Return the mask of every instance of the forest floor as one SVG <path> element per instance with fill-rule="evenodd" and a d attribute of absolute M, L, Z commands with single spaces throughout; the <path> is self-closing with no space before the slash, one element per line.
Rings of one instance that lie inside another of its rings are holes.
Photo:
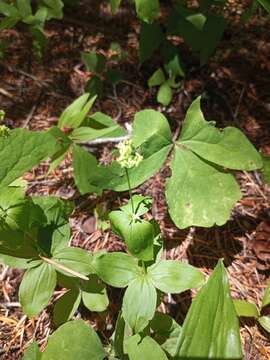
<path fill-rule="evenodd" d="M 165 109 L 156 103 L 156 89 L 147 88 L 147 80 L 159 64 L 158 58 L 141 67 L 138 66 L 138 40 L 139 24 L 130 8 L 124 8 L 112 17 L 106 5 L 97 6 L 95 1 L 85 1 L 78 11 L 67 11 L 63 21 L 51 21 L 46 26 L 46 33 L 49 39 L 49 46 L 41 60 L 35 59 L 31 47 L 31 38 L 26 28 L 20 26 L 14 29 L 1 32 L 0 39 L 9 43 L 5 56 L 0 62 L 0 108 L 6 111 L 6 124 L 12 128 L 22 127 L 34 130 L 43 130 L 55 125 L 61 112 L 77 97 L 83 93 L 85 84 L 91 75 L 82 64 L 80 52 L 96 49 L 110 59 L 110 42 L 117 41 L 129 56 L 116 66 L 124 73 L 124 81 L 114 88 L 105 83 L 105 92 L 96 102 L 94 109 L 108 113 L 121 124 L 132 123 L 134 114 L 141 109 L 150 108 L 162 111 L 168 119 L 174 132 L 178 130 L 188 107 L 196 96 L 203 95 L 203 110 L 207 119 L 214 119 L 219 127 L 235 126 L 241 129 L 260 151 L 270 155 L 270 21 L 255 16 L 246 26 L 239 22 L 238 9 L 230 10 L 230 24 L 215 54 L 205 66 L 200 68 L 197 57 L 181 42 L 179 46 L 187 71 L 181 87 L 175 92 L 172 104 Z M 153 214 L 159 223 L 165 239 L 167 258 L 182 259 L 200 268 L 206 275 L 210 274 L 219 258 L 223 258 L 228 270 L 233 298 L 248 300 L 260 305 L 270 270 L 270 188 L 264 184 L 260 172 L 247 173 L 243 172 L 236 173 L 244 197 L 237 203 L 227 224 L 221 227 L 206 228 L 191 228 L 183 231 L 176 228 L 169 218 L 164 197 L 164 184 L 170 172 L 165 165 L 162 170 L 139 188 L 137 192 L 153 196 L 154 202 Z M 127 199 L 128 194 L 107 192 L 99 199 L 93 195 L 81 196 L 76 189 L 72 176 L 71 158 L 69 157 L 51 175 L 47 176 L 48 162 L 43 164 L 25 176 L 29 183 L 28 194 L 56 195 L 76 202 L 76 209 L 71 218 L 73 232 L 72 244 L 90 250 L 124 250 L 124 244 L 109 231 L 102 232 L 97 226 L 94 210 L 98 204 L 106 208 L 116 207 Z M 45 346 L 48 336 L 54 330 L 51 305 L 36 318 L 30 319 L 23 315 L 18 302 L 18 287 L 23 273 L 0 264 L 0 358 L 4 360 L 19 359 L 32 338 L 36 337 L 41 347 Z M 241 331 L 245 360 L 270 359 L 270 337 L 252 321 L 241 320 Z M 97 330 L 104 341 L 109 337 L 119 308 L 120 294 L 114 291 L 109 294 L 113 303 L 105 314 L 89 313 L 83 307 L 77 316 L 81 316 Z M 167 297 L 161 305 L 162 311 L 171 313 L 178 322 L 182 323 L 194 292 Z M 113 144 L 91 146 L 91 150 L 103 163 L 109 160 Z M 56 289 L 54 300 L 62 294 L 64 290 Z M 115 63 L 111 61 L 108 66 L 116 67 Z"/>

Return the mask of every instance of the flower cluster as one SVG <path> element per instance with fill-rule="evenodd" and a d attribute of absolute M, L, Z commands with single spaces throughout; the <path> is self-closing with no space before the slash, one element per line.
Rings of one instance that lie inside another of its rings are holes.
<path fill-rule="evenodd" d="M 7 126 L 3 125 L 1 125 L 0 128 L 0 138 L 5 138 L 9 136 L 10 134 L 10 130 Z"/>
<path fill-rule="evenodd" d="M 142 160 L 143 160 L 143 156 L 137 151 L 133 144 L 131 139 L 129 139 L 118 144 L 117 149 L 118 147 L 119 153 L 119 157 L 116 159 L 119 164 L 124 168 L 130 169 L 134 167 L 137 167 Z"/>

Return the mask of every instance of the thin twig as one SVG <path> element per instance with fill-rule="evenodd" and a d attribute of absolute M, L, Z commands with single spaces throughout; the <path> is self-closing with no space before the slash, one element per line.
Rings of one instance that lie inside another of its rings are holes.
<path fill-rule="evenodd" d="M 40 258 L 49 264 L 55 266 L 57 268 L 67 272 L 68 273 L 72 275 L 87 281 L 90 279 L 86 276 L 80 273 L 65 266 L 50 258 L 45 258 L 47 257 L 40 256 Z"/>

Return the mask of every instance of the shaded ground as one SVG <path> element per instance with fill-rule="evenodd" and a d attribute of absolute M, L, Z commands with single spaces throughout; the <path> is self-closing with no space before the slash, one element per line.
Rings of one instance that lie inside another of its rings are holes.
<path fill-rule="evenodd" d="M 84 85 L 92 74 L 86 72 L 80 59 L 80 51 L 96 48 L 109 58 L 109 46 L 111 41 L 117 41 L 128 53 L 128 59 L 117 65 L 125 74 L 125 80 L 114 89 L 106 84 L 103 97 L 97 100 L 94 110 L 100 110 L 114 117 L 120 124 L 131 123 L 136 111 L 149 107 L 160 110 L 167 116 L 174 131 L 179 131 L 186 109 L 197 95 L 203 94 L 203 109 L 207 119 L 215 119 L 220 127 L 231 125 L 241 128 L 258 149 L 270 155 L 270 23 L 258 17 L 254 18 L 248 26 L 244 27 L 237 22 L 239 15 L 230 13 L 232 21 L 216 53 L 205 67 L 199 68 L 197 59 L 183 44 L 179 46 L 187 67 L 187 76 L 181 88 L 175 93 L 172 104 L 166 109 L 158 106 L 155 100 L 156 90 L 147 89 L 147 79 L 159 64 L 157 59 L 139 68 L 137 56 L 139 25 L 130 9 L 123 8 L 116 16 L 110 16 L 107 6 L 94 6 L 95 1 L 86 1 L 80 12 L 68 11 L 63 22 L 49 22 L 46 29 L 49 39 L 49 47 L 42 60 L 38 61 L 33 56 L 29 34 L 24 27 L 1 32 L 0 39 L 10 42 L 5 58 L 0 63 L 0 105 L 7 113 L 7 125 L 14 127 L 24 127 L 35 130 L 45 129 L 55 124 L 60 113 L 71 101 L 83 92 Z M 223 257 L 228 268 L 233 296 L 260 304 L 268 273 L 268 263 L 270 232 L 270 188 L 263 184 L 260 173 L 237 173 L 244 197 L 236 206 L 229 221 L 225 226 L 208 229 L 192 228 L 185 231 L 178 230 L 169 219 L 163 193 L 165 180 L 170 171 L 165 166 L 161 171 L 137 190 L 155 199 L 153 214 L 160 224 L 166 240 L 166 254 L 168 258 L 188 260 L 192 264 L 201 268 L 205 274 L 209 274 L 219 258 Z M 123 250 L 125 245 L 110 232 L 103 233 L 96 229 L 92 212 L 98 202 L 106 207 L 117 206 L 127 198 L 127 194 L 114 194 L 107 192 L 102 199 L 96 199 L 93 195 L 81 197 L 74 187 L 70 158 L 66 160 L 49 178 L 45 176 L 48 164 L 44 164 L 25 176 L 29 182 L 29 194 L 53 194 L 76 201 L 77 207 L 71 220 L 73 231 L 72 244 L 91 250 L 103 249 L 112 250 Z M 23 350 L 35 335 L 41 346 L 45 346 L 48 336 L 54 328 L 51 319 L 52 305 L 37 318 L 30 320 L 22 314 L 19 306 L 17 292 L 22 273 L 2 266 L 0 277 L 1 284 L 0 301 L 0 357 L 6 360 L 20 358 Z M 243 322 L 241 329 L 245 359 L 267 359 L 270 355 L 270 339 L 255 324 Z M 78 314 L 91 323 L 105 342 L 110 335 L 119 306 L 120 293 L 110 290 L 111 304 L 107 314 L 92 314 L 81 308 Z M 168 296 L 161 306 L 162 310 L 169 312 L 181 323 L 189 306 L 193 294 L 185 293 L 178 296 Z M 109 158 L 112 144 L 90 148 L 104 163 Z M 58 298 L 63 292 L 59 288 L 54 298 Z"/>

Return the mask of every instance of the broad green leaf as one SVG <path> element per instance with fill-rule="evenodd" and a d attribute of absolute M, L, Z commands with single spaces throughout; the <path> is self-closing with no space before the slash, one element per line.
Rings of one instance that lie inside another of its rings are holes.
<path fill-rule="evenodd" d="M 195 358 L 202 359 L 242 359 L 242 353 L 238 318 L 231 298 L 228 279 L 224 266 L 221 260 L 220 260 L 214 271 L 206 284 L 197 295 L 193 301 L 183 325 L 182 331 L 179 339 L 177 353 L 175 359 L 191 359 Z"/>
<path fill-rule="evenodd" d="M 139 50 L 139 56 L 141 65 L 143 63 L 150 58 L 159 47 L 160 46 L 162 41 L 163 41 L 164 35 L 161 28 L 159 24 L 155 23 L 149 24 L 145 22 L 142 22 L 140 31 Z M 150 85 L 153 86 L 155 85 Z"/>
<path fill-rule="evenodd" d="M 237 315 L 240 317 L 251 317 L 258 318 L 259 316 L 259 312 L 255 304 L 244 300 L 235 299 L 233 301 Z"/>
<path fill-rule="evenodd" d="M 111 222 L 114 232 L 124 239 L 127 245 L 129 251 L 135 256 L 144 261 L 148 261 L 153 259 L 153 244 L 155 235 L 155 231 L 154 227 L 152 223 L 139 218 L 134 219 L 132 214 L 128 214 L 121 210 L 119 211 L 113 211 L 109 214 L 109 218 Z"/>
<path fill-rule="evenodd" d="M 207 18 L 203 28 L 203 43 L 201 44 L 200 57 L 200 62 L 201 66 L 206 64 L 209 58 L 213 53 L 221 40 L 225 29 L 227 25 L 227 22 L 224 17 L 220 16 L 210 15 Z"/>
<path fill-rule="evenodd" d="M 106 79 L 112 86 L 116 86 L 118 84 L 123 80 L 124 80 L 124 75 L 120 70 L 116 69 L 108 69 L 106 72 Z"/>
<path fill-rule="evenodd" d="M 212 123 L 205 120 L 200 108 L 200 96 L 191 104 L 184 121 L 182 131 L 178 142 L 185 147 L 191 150 L 204 159 L 211 162 L 224 167 L 237 170 L 254 170 L 262 167 L 262 162 L 261 157 L 254 147 L 240 130 L 236 128 L 230 127 L 220 130 L 214 127 Z"/>
<path fill-rule="evenodd" d="M 267 288 L 265 290 L 262 301 L 262 306 L 260 307 L 264 307 L 270 304 L 270 281 L 268 281 Z"/>
<path fill-rule="evenodd" d="M 106 170 L 98 165 L 96 158 L 81 147 L 77 145 L 73 145 L 73 167 L 74 173 L 75 183 L 79 190 L 81 194 L 85 194 L 91 192 L 93 192 L 100 196 L 102 192 L 102 187 L 98 187 L 98 179 L 104 177 L 104 175 L 106 179 Z"/>
<path fill-rule="evenodd" d="M 162 313 L 156 312 L 154 318 L 150 322 L 150 327 L 154 334 L 154 339 L 170 356 L 174 357 L 176 352 L 177 344 L 178 339 L 181 333 L 181 327 L 171 316 Z"/>
<path fill-rule="evenodd" d="M 270 13 L 270 4 L 269 0 L 257 0 L 258 3 L 269 13 Z"/>
<path fill-rule="evenodd" d="M 158 17 L 159 13 L 159 0 L 135 0 L 137 14 L 140 19 L 147 23 L 152 23 L 154 19 Z"/>
<path fill-rule="evenodd" d="M 45 218 L 41 209 L 32 202 L 30 198 L 29 199 L 25 198 L 24 189 L 19 187 L 16 188 L 12 187 L 7 187 L 0 189 L 0 231 L 11 230 L 29 230 L 33 227 L 41 224 L 44 222 Z"/>
<path fill-rule="evenodd" d="M 135 147 L 139 147 L 144 143 L 151 139 L 152 139 L 154 143 L 154 137 L 155 137 L 163 141 L 163 146 L 169 145 L 171 142 L 172 136 L 170 128 L 167 120 L 165 116 L 159 112 L 154 110 L 148 109 L 149 110 L 144 110 L 137 112 L 134 119 L 133 130 L 133 142 Z"/>
<path fill-rule="evenodd" d="M 136 260 L 127 254 L 118 252 L 112 253 L 104 253 L 97 255 L 99 256 L 94 257 L 93 266 L 95 269 L 98 276 L 106 283 L 112 286 L 122 288 L 126 287 L 132 281 L 140 274 L 140 269 L 137 264 Z"/>
<path fill-rule="evenodd" d="M 83 360 L 103 360 L 106 355 L 104 351 L 100 340 L 94 330 L 82 320 L 77 320 L 68 322 L 57 329 L 50 337 L 46 348 L 42 356 L 42 360 L 57 360 L 61 359 L 70 360 L 78 359 Z"/>
<path fill-rule="evenodd" d="M 157 101 L 163 105 L 163 106 L 167 106 L 171 103 L 173 95 L 172 90 L 168 82 L 164 82 L 160 87 L 158 91 L 157 97 Z"/>
<path fill-rule="evenodd" d="M 73 163 L 75 182 L 81 194 L 85 194 L 90 192 L 94 192 L 100 195 L 103 189 L 111 189 L 115 191 L 124 191 L 128 190 L 128 184 L 126 174 L 124 170 L 117 162 L 113 162 L 112 165 L 106 166 L 98 165 L 96 158 L 92 155 L 77 145 L 73 145 Z M 152 154 L 150 155 L 141 162 L 138 167 L 131 168 L 129 172 L 131 187 L 134 188 L 141 184 L 156 173 L 165 161 L 172 145 L 168 145 L 163 147 L 158 146 L 155 153 L 155 142 L 152 143 L 152 148 L 146 147 L 146 151 L 151 150 Z"/>
<path fill-rule="evenodd" d="M 0 254 L 0 264 L 4 264 L 10 267 L 20 269 L 26 269 L 31 268 L 37 266 L 39 261 L 40 261 L 41 264 L 41 260 L 37 260 L 31 261 L 31 259 L 27 258 L 23 258 L 12 256 L 7 255 L 3 254 Z"/>
<path fill-rule="evenodd" d="M 148 268 L 148 272 L 149 276 L 155 287 L 162 291 L 166 293 L 178 293 L 194 288 L 198 287 L 202 285 L 204 281 L 204 276 L 199 270 L 192 266 L 178 261 L 172 260 L 164 260 L 155 264 Z"/>
<path fill-rule="evenodd" d="M 67 107 L 61 115 L 58 122 L 58 126 L 61 128 L 71 128 L 73 129 L 79 127 L 85 118 L 92 107 L 96 99 L 96 96 L 93 96 L 93 97 L 89 99 L 89 94 L 87 93 L 75 100 L 72 104 Z"/>
<path fill-rule="evenodd" d="M 169 212 L 172 219 L 179 228 L 185 228 L 191 226 L 211 227 L 215 224 L 221 226 L 229 219 L 231 210 L 234 205 L 241 197 L 241 193 L 238 185 L 232 174 L 223 172 L 207 163 L 190 151 L 177 146 L 175 150 L 174 157 L 171 165 L 172 173 L 171 178 L 167 181 L 166 190 L 166 197 L 169 207 Z"/>
<path fill-rule="evenodd" d="M 22 360 L 41 360 L 42 354 L 39 349 L 39 347 L 36 341 L 34 340 L 28 347 L 23 356 Z"/>
<path fill-rule="evenodd" d="M 116 13 L 118 10 L 121 4 L 121 0 L 110 0 L 110 4 L 112 13 Z"/>
<path fill-rule="evenodd" d="M 14 257 L 16 257 L 28 259 L 37 258 L 39 255 L 40 250 L 38 248 L 36 238 L 36 230 L 24 232 L 21 231 L 3 230 L 0 233 L 0 253 Z"/>
<path fill-rule="evenodd" d="M 37 165 L 43 160 L 49 157 L 55 153 L 57 149 L 57 143 L 53 136 L 52 136 L 47 132 L 34 132 L 22 129 L 16 129 L 11 131 L 10 135 L 5 138 L 0 138 L 0 161 L 1 165 L 0 170 L 0 187 L 8 185 L 21 176 L 27 171 L 30 170 Z"/>
<path fill-rule="evenodd" d="M 269 333 L 270 333 L 270 317 L 268 316 L 263 316 L 259 317 L 258 321 L 261 326 Z"/>
<path fill-rule="evenodd" d="M 93 273 L 92 260 L 92 256 L 85 250 L 80 248 L 72 247 L 68 247 L 61 249 L 53 254 L 53 260 L 69 269 L 77 272 L 81 274 L 86 275 Z M 56 267 L 57 270 L 65 274 L 63 275 L 72 276 L 72 273 L 69 273 L 63 269 Z"/>
<path fill-rule="evenodd" d="M 149 322 L 154 316 L 156 308 L 157 302 L 157 293 L 155 288 L 146 276 L 140 276 L 133 280 L 129 285 L 125 293 L 123 300 L 122 311 L 123 317 L 128 325 L 135 333 L 139 333 L 147 326 Z"/>
<path fill-rule="evenodd" d="M 104 70 L 106 62 L 106 59 L 104 55 L 96 53 L 95 51 L 92 51 L 88 53 L 83 52 L 81 56 L 82 56 L 82 60 L 89 71 L 96 73 L 102 73 L 103 69 Z"/>
<path fill-rule="evenodd" d="M 109 300 L 107 294 L 106 288 L 104 284 L 96 277 L 98 276 L 91 276 L 89 280 L 90 281 L 85 282 L 87 281 L 82 282 L 80 286 L 82 291 L 82 299 L 84 306 L 90 310 L 90 311 L 101 312 L 106 310 L 109 304 Z"/>
<path fill-rule="evenodd" d="M 148 86 L 151 87 L 158 86 L 164 83 L 166 80 L 163 70 L 160 68 L 154 72 L 152 76 L 148 79 Z"/>
<path fill-rule="evenodd" d="M 1 0 L 0 3 L 0 13 L 7 17 L 19 17 L 18 9 L 13 5 L 15 4 L 11 4 L 5 1 Z"/>
<path fill-rule="evenodd" d="M 270 157 L 262 156 L 263 166 L 262 170 L 263 178 L 266 183 L 270 185 Z"/>
<path fill-rule="evenodd" d="M 130 360 L 149 359 L 162 360 L 166 360 L 168 359 L 165 353 L 157 342 L 149 336 L 147 336 L 143 338 L 138 334 L 134 335 L 134 336 L 127 338 L 126 342 L 125 342 L 128 355 Z"/>
<path fill-rule="evenodd" d="M 32 14 L 31 1 L 29 0 L 17 0 L 16 3 L 18 10 L 22 18 L 24 18 Z"/>
<path fill-rule="evenodd" d="M 70 290 L 69 290 L 62 296 L 56 301 L 53 312 L 53 319 L 56 326 L 58 326 L 66 322 L 71 319 L 77 310 L 81 301 L 81 293 L 79 289 L 74 288 Z"/>
<path fill-rule="evenodd" d="M 35 316 L 46 307 L 50 299 L 53 294 L 56 284 L 56 273 L 52 266 L 46 263 L 42 263 L 42 264 L 34 268 L 28 269 L 24 275 L 19 289 L 19 300 L 22 306 L 23 312 L 30 318 Z"/>

